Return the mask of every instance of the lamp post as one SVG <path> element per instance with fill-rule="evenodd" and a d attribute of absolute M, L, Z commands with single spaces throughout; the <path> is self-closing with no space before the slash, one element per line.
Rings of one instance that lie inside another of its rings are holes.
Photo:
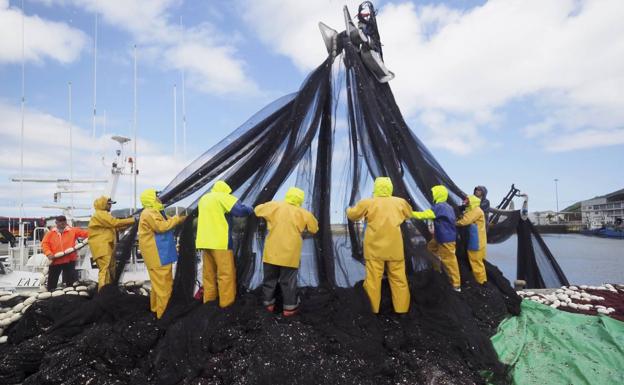
<path fill-rule="evenodd" d="M 559 221 L 559 214 L 558 197 L 558 178 L 556 178 L 554 179 L 555 185 L 556 205 L 556 217 L 558 223 Z"/>

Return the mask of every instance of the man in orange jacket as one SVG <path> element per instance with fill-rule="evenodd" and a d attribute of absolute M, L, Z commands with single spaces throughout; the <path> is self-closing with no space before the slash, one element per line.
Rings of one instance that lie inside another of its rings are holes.
<path fill-rule="evenodd" d="M 47 287 L 48 291 L 54 290 L 57 286 L 59 276 L 62 274 L 63 283 L 67 286 L 71 286 L 76 279 L 75 262 L 78 257 L 76 252 L 55 259 L 55 254 L 61 253 L 70 248 L 74 247 L 78 238 L 88 238 L 88 231 L 78 228 L 71 227 L 67 223 L 66 217 L 61 215 L 56 218 L 56 227 L 49 231 L 44 237 L 42 241 L 42 246 L 43 252 L 51 262 L 49 267 Z"/>

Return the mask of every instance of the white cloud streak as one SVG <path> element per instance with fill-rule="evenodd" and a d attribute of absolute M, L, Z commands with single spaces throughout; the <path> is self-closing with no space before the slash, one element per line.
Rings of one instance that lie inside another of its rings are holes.
<path fill-rule="evenodd" d="M 47 20 L 35 15 L 25 15 L 23 19 L 24 27 L 24 61 L 42 64 L 47 58 L 63 64 L 70 63 L 77 59 L 88 41 L 87 36 L 81 31 L 71 27 L 64 23 Z M 10 6 L 8 0 L 0 0 L 0 64 L 21 62 L 22 56 L 22 9 Z"/>
<path fill-rule="evenodd" d="M 227 38 L 209 23 L 205 23 L 191 27 L 181 28 L 178 20 L 172 20 L 171 10 L 182 3 L 178 0 L 108 0 L 104 1 L 84 0 L 38 0 L 47 5 L 72 5 L 91 13 L 98 13 L 106 23 L 129 33 L 138 45 L 140 60 L 149 60 L 152 65 L 172 70 L 185 70 L 189 81 L 189 86 L 203 92 L 221 95 L 254 95 L 259 93 L 257 85 L 247 74 L 245 61 L 240 58 L 232 38 Z"/>

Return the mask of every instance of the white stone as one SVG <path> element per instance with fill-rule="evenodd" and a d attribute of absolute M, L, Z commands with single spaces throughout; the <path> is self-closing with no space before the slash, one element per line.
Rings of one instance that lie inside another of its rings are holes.
<path fill-rule="evenodd" d="M 604 315 L 608 314 L 608 313 L 607 309 L 602 308 L 598 308 L 597 311 L 597 312 L 601 314 L 606 314 Z"/>
<path fill-rule="evenodd" d="M 76 291 L 69 291 L 65 294 L 70 295 L 77 295 L 80 293 Z"/>
<path fill-rule="evenodd" d="M 22 314 L 26 314 L 25 313 L 31 305 L 28 305 L 24 307 L 21 312 Z"/>
<path fill-rule="evenodd" d="M 82 286 L 78 286 L 74 289 L 77 291 L 86 291 L 88 290 L 87 286 L 81 285 Z"/>
<path fill-rule="evenodd" d="M 38 294 L 37 299 L 46 299 L 51 297 L 52 295 L 52 293 L 48 292 L 45 292 Z"/>
<path fill-rule="evenodd" d="M 52 297 L 57 297 L 62 295 L 65 294 L 63 290 L 58 290 L 56 292 L 55 290 L 52 294 L 51 293 Z"/>
<path fill-rule="evenodd" d="M 4 344 L 7 343 L 8 339 L 8 336 L 3 336 L 1 337 L 0 338 L 0 344 Z"/>
<path fill-rule="evenodd" d="M 16 313 L 18 314 L 14 314 L 10 319 L 11 324 L 12 323 L 18 321 L 22 316 L 22 314 L 20 313 Z"/>
<path fill-rule="evenodd" d="M 14 313 L 21 312 L 21 311 L 24 307 L 25 306 L 23 302 L 15 305 L 12 309 Z"/>
<path fill-rule="evenodd" d="M 78 293 L 80 296 L 89 297 L 89 293 L 86 291 L 81 291 Z"/>

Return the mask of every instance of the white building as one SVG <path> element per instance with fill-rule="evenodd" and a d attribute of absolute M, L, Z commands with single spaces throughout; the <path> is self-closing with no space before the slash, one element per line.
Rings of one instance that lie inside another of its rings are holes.
<path fill-rule="evenodd" d="M 603 196 L 597 197 L 581 202 L 582 223 L 589 229 L 599 228 L 605 225 L 621 224 L 622 218 L 624 218 L 624 189 L 622 189 Z"/>

